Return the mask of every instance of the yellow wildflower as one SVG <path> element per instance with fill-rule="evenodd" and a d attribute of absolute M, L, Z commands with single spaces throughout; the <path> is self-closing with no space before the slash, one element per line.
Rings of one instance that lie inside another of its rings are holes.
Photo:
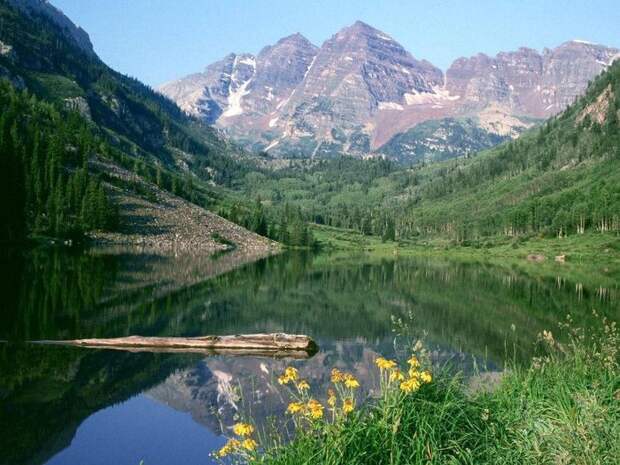
<path fill-rule="evenodd" d="M 233 427 L 233 432 L 237 435 L 243 437 L 251 435 L 254 431 L 254 427 L 252 425 L 244 423 L 236 423 Z"/>
<path fill-rule="evenodd" d="M 389 380 L 392 381 L 403 381 L 405 380 L 405 376 L 400 369 L 395 369 L 390 373 Z"/>
<path fill-rule="evenodd" d="M 343 403 L 343 411 L 346 415 L 347 414 L 353 411 L 354 407 L 354 404 L 352 399 L 345 399 Z"/>
<path fill-rule="evenodd" d="M 282 375 L 278 377 L 278 383 L 282 385 L 284 385 L 288 384 L 291 380 L 288 376 L 284 375 Z"/>
<path fill-rule="evenodd" d="M 344 374 L 339 370 L 335 368 L 333 368 L 331 374 L 331 379 L 332 383 L 336 384 L 340 383 L 344 381 Z"/>
<path fill-rule="evenodd" d="M 418 359 L 415 355 L 412 355 L 410 359 L 408 361 L 409 364 L 412 369 L 418 368 L 420 367 L 420 363 Z"/>
<path fill-rule="evenodd" d="M 396 362 L 392 360 L 388 360 L 382 357 L 378 357 L 375 362 L 378 367 L 381 369 L 379 370 L 384 370 L 384 369 L 388 370 L 392 369 L 396 367 Z"/>
<path fill-rule="evenodd" d="M 311 399 L 308 403 L 307 405 L 308 411 L 309 416 L 313 419 L 319 419 L 323 417 L 323 409 L 324 409 L 323 405 L 319 402 L 313 399 Z"/>
<path fill-rule="evenodd" d="M 289 404 L 287 408 L 287 412 L 291 414 L 295 414 L 301 412 L 304 408 L 304 404 L 300 402 L 293 402 Z"/>
<path fill-rule="evenodd" d="M 425 371 L 420 374 L 420 378 L 422 382 L 426 383 L 430 383 L 432 380 L 432 375 L 429 371 Z"/>
<path fill-rule="evenodd" d="M 257 446 L 257 442 L 254 440 L 250 438 L 246 438 L 241 444 L 241 446 L 245 449 L 249 451 L 251 451 L 255 450 Z"/>
<path fill-rule="evenodd" d="M 409 377 L 415 379 L 419 379 L 421 375 L 419 371 L 413 368 L 411 368 L 408 372 Z"/>
<path fill-rule="evenodd" d="M 336 398 L 336 394 L 334 390 L 330 388 L 329 390 L 328 388 L 328 397 L 327 402 L 330 407 L 334 408 L 336 404 L 337 399 Z"/>
<path fill-rule="evenodd" d="M 351 374 L 347 374 L 345 377 L 345 381 L 344 383 L 346 387 L 352 389 L 356 389 L 360 387 L 360 385 L 358 381 Z"/>
<path fill-rule="evenodd" d="M 300 380 L 297 385 L 297 389 L 300 391 L 304 391 L 309 389 L 310 388 L 309 383 L 305 380 Z"/>
<path fill-rule="evenodd" d="M 289 367 L 285 369 L 285 371 L 284 375 L 290 379 L 292 381 L 293 381 L 297 380 L 298 374 L 298 372 L 296 368 L 292 367 Z"/>
<path fill-rule="evenodd" d="M 240 441 L 236 439 L 229 439 L 227 443 L 220 449 L 219 450 L 216 455 L 220 457 L 224 457 L 228 455 L 241 445 Z"/>
<path fill-rule="evenodd" d="M 411 378 L 407 380 L 402 382 L 401 381 L 400 388 L 401 390 L 407 393 L 409 393 L 414 392 L 418 390 L 420 386 L 420 382 L 415 378 Z"/>

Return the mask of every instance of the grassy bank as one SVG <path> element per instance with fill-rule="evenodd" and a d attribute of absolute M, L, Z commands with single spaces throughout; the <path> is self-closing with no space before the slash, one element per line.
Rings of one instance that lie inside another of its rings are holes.
<path fill-rule="evenodd" d="M 378 258 L 404 256 L 420 256 L 439 257 L 465 261 L 486 262 L 501 266 L 516 267 L 540 276 L 562 276 L 574 282 L 588 283 L 606 287 L 616 287 L 620 279 L 620 237 L 614 234 L 590 233 L 559 238 L 543 238 L 536 236 L 515 238 L 505 237 L 495 237 L 474 243 L 460 244 L 441 238 L 424 239 L 395 242 L 391 241 L 384 242 L 377 236 L 365 236 L 355 231 L 314 225 L 313 234 L 322 250 L 350 255 L 358 253 Z M 544 261 L 527 260 L 530 255 L 544 256 Z M 555 257 L 565 255 L 565 262 L 556 262 Z"/>
<path fill-rule="evenodd" d="M 258 446 L 251 424 L 234 428 L 238 435 L 221 451 L 223 456 L 241 458 L 261 465 L 342 464 L 601 464 L 620 463 L 620 376 L 618 352 L 620 341 L 615 325 L 601 318 L 597 327 L 587 332 L 572 327 L 569 320 L 561 326 L 566 335 L 565 343 L 559 343 L 549 331 L 539 336 L 540 355 L 526 367 L 514 367 L 506 372 L 496 389 L 472 391 L 460 377 L 436 372 L 431 377 L 423 357 L 413 357 L 399 368 L 396 362 L 377 359 L 377 368 L 382 380 L 380 394 L 359 408 L 355 407 L 355 377 L 337 372 L 332 378 L 333 388 L 323 405 L 313 399 L 292 368 L 281 377 L 281 384 L 292 386 L 296 397 L 289 407 L 289 421 L 295 423 L 297 433 L 290 443 L 282 445 L 277 441 Z"/>

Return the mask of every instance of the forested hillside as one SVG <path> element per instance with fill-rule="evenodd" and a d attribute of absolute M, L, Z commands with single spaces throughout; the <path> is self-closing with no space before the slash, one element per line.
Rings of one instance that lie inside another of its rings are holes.
<path fill-rule="evenodd" d="M 466 162 L 445 164 L 420 171 L 417 185 L 408 190 L 406 213 L 397 223 L 397 233 L 403 235 L 428 234 L 447 234 L 459 240 L 475 239 L 494 234 L 516 235 L 535 233 L 561 236 L 593 230 L 604 232 L 620 230 L 620 125 L 619 121 L 620 97 L 620 61 L 596 78 L 590 86 L 586 95 L 560 115 L 547 121 L 542 127 L 516 140 Z"/>
<path fill-rule="evenodd" d="M 390 239 L 400 239 L 423 235 L 440 235 L 462 241 L 498 234 L 515 235 L 537 233 L 560 236 L 589 230 L 617 232 L 620 228 L 620 130 L 618 112 L 620 105 L 620 61 L 616 63 L 592 82 L 586 94 L 563 113 L 516 140 L 470 158 L 418 166 L 404 171 L 385 159 L 364 161 L 344 158 L 328 161 L 300 163 L 278 171 L 247 174 L 238 188 L 274 207 L 299 208 L 306 220 L 322 224 L 353 229 Z"/>
<path fill-rule="evenodd" d="M 175 104 L 136 80 L 117 73 L 68 38 L 56 24 L 40 13 L 27 15 L 0 0 L 0 77 L 8 81 L 0 87 L 0 144 L 2 171 L 2 226 L 0 240 L 18 240 L 33 234 L 76 237 L 91 229 L 112 229 L 119 220 L 103 186 L 114 181 L 105 172 L 96 172 L 89 161 L 104 158 L 169 191 L 263 235 L 291 245 L 306 246 L 314 243 L 307 222 L 354 229 L 391 240 L 440 235 L 463 242 L 493 235 L 547 234 L 560 236 L 592 230 L 617 231 L 620 227 L 620 146 L 618 112 L 620 105 L 620 66 L 618 62 L 593 81 L 586 95 L 563 113 L 514 141 L 468 158 L 406 168 L 380 158 L 365 160 L 344 157 L 328 160 L 272 160 L 268 155 L 253 158 L 222 139 L 213 129 L 181 112 Z M 454 134 L 476 146 L 482 136 L 473 130 Z M 145 196 L 138 184 L 119 186 Z M 425 147 L 411 147 L 412 152 L 424 158 Z"/>
<path fill-rule="evenodd" d="M 61 237 L 79 237 L 90 229 L 114 229 L 118 221 L 116 207 L 106 194 L 102 183 L 116 182 L 104 173 L 94 170 L 91 161 L 101 158 L 125 168 L 169 191 L 201 206 L 212 207 L 233 194 L 224 187 L 250 166 L 236 147 L 221 139 L 213 129 L 185 115 L 175 104 L 146 86 L 109 68 L 95 55 L 74 42 L 69 34 L 43 13 L 29 8 L 30 2 L 9 2 L 1 0 L 0 5 L 0 110 L 0 157 L 2 185 L 0 240 L 18 241 L 37 234 Z M 137 183 L 119 186 L 145 196 Z M 254 200 L 239 199 L 243 212 L 248 212 Z"/>
<path fill-rule="evenodd" d="M 218 183 L 226 183 L 231 171 L 238 171 L 235 147 L 218 137 L 214 130 L 188 117 L 172 102 L 135 79 L 123 75 L 109 68 L 95 55 L 86 52 L 64 34 L 63 30 L 47 17 L 25 8 L 21 10 L 11 7 L 3 0 L 0 4 L 0 40 L 3 45 L 3 52 L 0 56 L 0 76 L 8 77 L 17 88 L 25 88 L 38 97 L 78 111 L 87 119 L 103 130 L 118 148 L 138 159 L 178 171 L 186 170 L 206 179 L 212 179 Z"/>
<path fill-rule="evenodd" d="M 17 92 L 7 81 L 0 81 L 0 207 L 0 240 L 19 241 L 28 233 L 75 237 L 90 229 L 114 229 L 118 220 L 118 213 L 106 195 L 100 180 L 90 174 L 88 167 L 88 158 L 97 147 L 97 141 L 78 113 L 61 113 L 52 105 L 41 102 L 25 93 Z"/>

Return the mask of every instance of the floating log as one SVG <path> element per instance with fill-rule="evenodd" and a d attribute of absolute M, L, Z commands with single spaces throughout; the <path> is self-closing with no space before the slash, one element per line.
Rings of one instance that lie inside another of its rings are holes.
<path fill-rule="evenodd" d="M 216 336 L 186 337 L 153 337 L 133 336 L 113 338 L 101 338 L 66 340 L 55 340 L 33 341 L 34 343 L 41 344 L 65 345 L 92 348 L 124 350 L 135 352 L 139 351 L 162 352 L 194 352 L 214 354 L 237 355 L 253 355 L 264 356 L 304 358 L 314 354 L 318 349 L 317 344 L 307 335 L 293 335 L 282 333 L 273 333 L 271 334 L 259 334 Z"/>

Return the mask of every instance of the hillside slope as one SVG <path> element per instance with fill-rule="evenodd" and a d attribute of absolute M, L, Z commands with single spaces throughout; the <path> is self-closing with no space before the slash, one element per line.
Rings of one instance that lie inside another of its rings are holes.
<path fill-rule="evenodd" d="M 399 218 L 403 234 L 447 234 L 461 240 L 475 239 L 487 235 L 502 234 L 515 236 L 533 233 L 550 234 L 560 236 L 594 230 L 603 232 L 620 231 L 620 62 L 616 62 L 612 67 L 594 80 L 585 95 L 560 115 L 549 120 L 539 129 L 463 163 L 447 163 L 429 167 L 418 172 L 417 185 L 409 189 L 406 194 L 407 214 Z"/>
<path fill-rule="evenodd" d="M 403 239 L 421 236 L 439 236 L 464 241 L 476 240 L 489 236 L 503 235 L 513 237 L 535 234 L 560 236 L 588 231 L 618 231 L 620 224 L 620 148 L 618 117 L 620 89 L 620 61 L 616 63 L 589 85 L 586 95 L 558 116 L 549 120 L 538 129 L 530 130 L 518 139 L 472 157 L 403 169 L 388 160 L 356 160 L 350 157 L 292 165 L 276 173 L 247 176 L 244 188 L 248 196 L 259 196 L 271 204 L 300 210 L 308 221 L 340 228 L 348 228 L 390 239 Z"/>
<path fill-rule="evenodd" d="M 10 84 L 0 86 L 0 158 L 2 185 L 0 240 L 18 241 L 30 235 L 40 235 L 77 238 L 88 230 L 114 230 L 131 228 L 129 223 L 138 219 L 133 215 L 125 215 L 124 203 L 116 204 L 115 189 L 121 188 L 155 205 L 160 198 L 162 210 L 173 203 L 193 211 L 194 220 L 182 222 L 174 221 L 156 241 L 161 244 L 172 244 L 171 235 L 180 227 L 202 219 L 206 224 L 192 230 L 203 237 L 199 243 L 215 250 L 223 247 L 213 241 L 210 235 L 213 231 L 230 232 L 220 236 L 240 246 L 267 244 L 263 239 L 250 233 L 240 235 L 236 226 L 187 202 L 210 207 L 232 195 L 225 187 L 251 165 L 237 148 L 220 137 L 215 130 L 183 113 L 175 104 L 146 86 L 109 68 L 95 54 L 87 34 L 45 0 L 2 0 L 0 6 L 0 77 Z M 110 175 L 120 171 L 133 172 L 130 182 Z M 152 189 L 158 190 L 163 197 L 153 197 Z"/>

